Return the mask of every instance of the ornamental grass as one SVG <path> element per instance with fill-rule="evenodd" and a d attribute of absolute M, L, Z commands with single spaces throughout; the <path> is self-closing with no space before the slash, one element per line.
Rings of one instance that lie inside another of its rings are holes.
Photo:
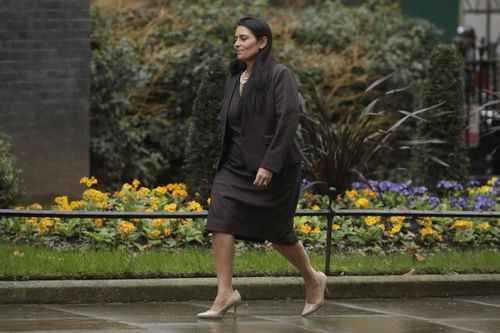
<path fill-rule="evenodd" d="M 211 239 L 204 229 L 206 219 L 162 218 L 121 219 L 117 218 L 28 218 L 12 217 L 0 219 L 0 239 L 21 242 L 39 243 L 56 248 L 147 250 L 155 248 L 177 248 L 195 245 L 208 246 Z M 489 218 L 477 218 L 471 219 L 440 217 L 406 217 L 402 216 L 384 217 L 379 216 L 347 217 L 336 216 L 333 221 L 332 246 L 338 251 L 355 250 L 386 252 L 425 249 L 464 248 L 498 248 L 500 220 Z M 493 178 L 483 185 L 473 181 L 465 185 L 455 181 L 442 181 L 437 185 L 438 193 L 430 193 L 426 187 L 412 185 L 411 181 L 396 183 L 385 181 L 370 181 L 366 183 L 354 183 L 352 188 L 337 196 L 333 207 L 337 209 L 463 210 L 488 211 L 500 211 L 500 180 Z M 180 182 L 152 188 L 142 186 L 138 179 L 124 185 L 113 193 L 102 192 L 95 187 L 98 182 L 96 178 L 83 177 L 80 182 L 86 187 L 80 200 L 71 201 L 66 195 L 55 198 L 53 206 L 46 208 L 61 211 L 202 212 L 208 209 L 210 198 L 205 203 L 189 199 L 188 187 Z M 313 250 L 323 250 L 326 243 L 326 217 L 302 216 L 294 219 L 295 230 L 304 244 Z M 319 210 L 328 206 L 328 197 L 304 191 L 300 197 L 297 209 L 308 209 Z M 27 209 L 38 210 L 44 208 L 39 204 L 35 203 L 25 207 L 15 207 L 21 210 Z M 238 248 L 253 247 L 262 247 L 262 245 L 240 243 Z"/>

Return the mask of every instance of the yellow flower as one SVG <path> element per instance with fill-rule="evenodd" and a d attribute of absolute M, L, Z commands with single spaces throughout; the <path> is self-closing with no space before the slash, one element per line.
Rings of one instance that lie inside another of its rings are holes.
<path fill-rule="evenodd" d="M 157 237 L 162 233 L 158 230 L 153 230 L 151 233 L 152 237 L 153 237 L 155 238 Z"/>
<path fill-rule="evenodd" d="M 306 224 L 298 224 L 297 226 L 298 230 L 304 234 L 308 234 L 310 233 L 312 229 L 310 225 Z"/>
<path fill-rule="evenodd" d="M 134 232 L 136 229 L 136 228 L 132 223 L 125 221 L 121 221 L 119 225 L 119 232 L 125 234 Z"/>
<path fill-rule="evenodd" d="M 86 201 L 92 201 L 95 203 L 100 203 L 105 201 L 109 199 L 108 195 L 98 190 L 92 189 L 87 189 L 83 194 L 83 199 Z"/>
<path fill-rule="evenodd" d="M 176 183 L 172 184 L 167 184 L 166 187 L 169 192 L 173 192 L 177 190 L 186 191 L 187 189 L 186 185 L 181 183 Z"/>
<path fill-rule="evenodd" d="M 393 216 L 390 218 L 390 222 L 394 224 L 403 224 L 404 220 L 405 222 L 405 217 L 403 216 Z"/>
<path fill-rule="evenodd" d="M 434 217 L 430 217 L 431 216 L 427 217 L 424 217 L 422 220 L 423 224 L 427 226 L 430 226 L 432 224 L 433 218 Z"/>
<path fill-rule="evenodd" d="M 310 192 L 306 192 L 304 196 L 305 196 L 305 198 L 312 202 L 314 201 L 314 195 Z"/>
<path fill-rule="evenodd" d="M 487 181 L 487 184 L 491 186 L 495 185 L 498 180 L 498 177 L 492 177 L 491 179 Z"/>
<path fill-rule="evenodd" d="M 391 229 L 389 233 L 391 235 L 393 235 L 399 233 L 401 229 L 402 225 L 403 224 L 395 224 Z"/>
<path fill-rule="evenodd" d="M 55 198 L 55 201 L 58 207 L 59 208 L 64 211 L 70 211 L 71 209 L 69 205 L 69 201 L 67 196 L 60 196 Z"/>
<path fill-rule="evenodd" d="M 211 203 L 211 199 L 210 196 L 207 200 L 208 205 L 212 204 Z"/>
<path fill-rule="evenodd" d="M 383 231 L 385 231 L 385 225 L 381 224 L 377 226 Z"/>
<path fill-rule="evenodd" d="M 124 192 L 120 191 L 118 191 L 113 194 L 113 195 L 115 198 L 119 198 L 120 199 L 123 201 L 127 201 L 127 196 Z"/>
<path fill-rule="evenodd" d="M 491 193 L 493 189 L 492 186 L 486 186 L 486 185 L 473 189 L 475 188 L 469 189 L 469 193 L 472 195 L 481 194 L 486 194 Z"/>
<path fill-rule="evenodd" d="M 171 234 L 171 230 L 169 228 L 165 228 L 163 231 L 163 233 L 165 237 L 169 237 Z"/>
<path fill-rule="evenodd" d="M 71 210 L 78 209 L 84 208 L 83 207 L 83 206 L 81 202 L 79 201 L 72 201 L 69 206 Z"/>
<path fill-rule="evenodd" d="M 54 225 L 54 221 L 49 218 L 43 218 L 40 223 L 39 226 L 39 234 L 44 234 L 47 230 L 49 228 L 53 226 Z"/>
<path fill-rule="evenodd" d="M 312 208 L 312 210 L 319 210 L 322 208 L 318 205 L 314 205 Z"/>
<path fill-rule="evenodd" d="M 172 193 L 172 197 L 175 198 L 186 198 L 188 195 L 187 191 L 183 189 L 175 189 Z"/>
<path fill-rule="evenodd" d="M 201 204 L 196 201 L 190 201 L 186 209 L 188 210 L 186 211 L 202 212 L 203 210 Z"/>
<path fill-rule="evenodd" d="M 158 210 L 159 203 L 159 199 L 157 197 L 153 197 L 150 204 L 151 204 L 151 208 L 154 210 Z"/>
<path fill-rule="evenodd" d="M 430 226 L 426 226 L 426 227 L 420 229 L 420 234 L 424 237 L 436 237 L 438 236 L 438 232 L 431 227 Z"/>
<path fill-rule="evenodd" d="M 365 196 L 374 197 L 376 196 L 376 192 L 372 191 L 374 190 L 369 189 L 365 189 L 364 188 L 363 193 Z"/>
<path fill-rule="evenodd" d="M 380 216 L 367 216 L 364 221 L 367 226 L 371 226 L 375 224 L 380 222 L 381 218 Z"/>
<path fill-rule="evenodd" d="M 339 230 L 341 228 L 340 225 L 336 224 L 334 224 L 333 227 L 334 230 Z"/>
<path fill-rule="evenodd" d="M 483 222 L 478 225 L 481 231 L 486 232 L 490 230 L 491 226 L 488 222 Z"/>
<path fill-rule="evenodd" d="M 148 196 L 151 192 L 151 190 L 149 188 L 145 187 L 141 187 L 137 192 L 139 195 L 144 197 Z"/>
<path fill-rule="evenodd" d="M 361 208 L 365 209 L 369 207 L 370 203 L 369 200 L 363 197 L 363 198 L 358 199 L 355 203 L 356 208 Z"/>
<path fill-rule="evenodd" d="M 26 220 L 25 223 L 27 225 L 31 226 L 35 226 L 37 223 L 37 218 L 30 218 Z"/>
<path fill-rule="evenodd" d="M 188 227 L 186 228 L 190 228 L 192 227 L 192 223 L 186 220 L 185 220 L 183 221 L 182 222 L 183 226 Z"/>
<path fill-rule="evenodd" d="M 29 209 L 36 210 L 40 210 L 44 208 L 39 204 L 37 203 L 35 203 L 31 204 L 28 208 Z"/>
<path fill-rule="evenodd" d="M 175 212 L 177 209 L 177 204 L 175 203 L 170 203 L 172 204 L 168 204 L 164 206 L 164 210 L 166 210 L 168 212 Z"/>
<path fill-rule="evenodd" d="M 321 229 L 320 228 L 316 226 L 315 228 L 311 230 L 312 235 L 313 234 L 317 234 L 321 233 Z"/>
<path fill-rule="evenodd" d="M 126 190 L 131 191 L 133 190 L 133 188 L 130 184 L 127 183 L 123 184 L 122 189 L 122 190 Z"/>
<path fill-rule="evenodd" d="M 159 228 L 160 227 L 164 225 L 165 223 L 166 225 L 167 220 L 165 219 L 153 219 L 151 223 L 153 227 Z"/>
<path fill-rule="evenodd" d="M 134 179 L 132 183 L 133 190 L 137 190 L 137 189 L 140 185 L 140 181 L 136 179 Z"/>
<path fill-rule="evenodd" d="M 107 209 L 109 208 L 109 204 L 107 202 L 104 202 L 100 203 L 99 207 L 102 209 Z"/>
<path fill-rule="evenodd" d="M 84 177 L 80 179 L 80 184 L 87 184 L 85 185 L 89 188 L 98 183 L 97 179 L 96 178 L 92 176 L 90 179 L 88 177 Z"/>
<path fill-rule="evenodd" d="M 357 191 L 355 190 L 351 190 L 349 191 L 345 191 L 345 195 L 349 200 L 353 201 L 355 200 L 357 195 Z"/>
<path fill-rule="evenodd" d="M 104 220 L 100 218 L 97 218 L 97 220 L 96 218 L 94 222 L 95 226 L 95 227 L 99 228 L 103 226 L 103 224 Z"/>
<path fill-rule="evenodd" d="M 471 229 L 473 226 L 473 222 L 468 220 L 461 220 L 459 219 L 455 221 L 453 225 L 454 228 L 463 229 Z"/>
<path fill-rule="evenodd" d="M 131 222 L 137 223 L 141 223 L 141 219 L 139 218 L 133 218 L 135 219 L 131 219 Z"/>
<path fill-rule="evenodd" d="M 153 193 L 155 193 L 157 195 L 165 195 L 168 191 L 166 187 L 155 187 L 157 188 L 153 189 Z"/>

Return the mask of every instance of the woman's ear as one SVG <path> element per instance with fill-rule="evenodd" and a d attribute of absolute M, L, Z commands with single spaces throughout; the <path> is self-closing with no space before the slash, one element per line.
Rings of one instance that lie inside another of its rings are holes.
<path fill-rule="evenodd" d="M 264 36 L 260 38 L 258 42 L 259 49 L 261 49 L 261 50 L 266 47 L 268 42 L 268 38 L 265 36 Z"/>

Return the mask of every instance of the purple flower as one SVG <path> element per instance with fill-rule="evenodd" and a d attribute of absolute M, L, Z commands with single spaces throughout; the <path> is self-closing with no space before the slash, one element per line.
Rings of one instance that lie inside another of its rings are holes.
<path fill-rule="evenodd" d="M 480 186 L 480 182 L 476 180 L 472 180 L 467 183 L 467 187 L 472 188 L 476 188 Z"/>
<path fill-rule="evenodd" d="M 360 190 L 364 189 L 369 188 L 368 184 L 361 182 L 353 182 L 352 187 L 353 189 Z"/>
<path fill-rule="evenodd" d="M 437 186 L 440 189 L 449 190 L 462 191 L 463 189 L 463 185 L 453 180 L 440 180 Z"/>
<path fill-rule="evenodd" d="M 492 200 L 489 195 L 485 194 L 478 194 L 475 196 L 474 209 L 476 211 L 486 210 L 492 208 L 496 204 L 495 200 Z"/>
<path fill-rule="evenodd" d="M 431 207 L 431 208 L 435 208 L 436 206 L 440 204 L 440 199 L 437 197 L 435 197 L 431 196 L 433 197 L 429 197 L 429 203 Z"/>
<path fill-rule="evenodd" d="M 498 197 L 500 194 L 500 187 L 493 187 L 491 194 L 492 197 Z"/>
<path fill-rule="evenodd" d="M 380 193 L 381 192 L 385 192 L 390 190 L 394 185 L 395 184 L 389 181 L 381 181 L 377 183 L 376 183 L 374 187 L 378 189 Z"/>
<path fill-rule="evenodd" d="M 468 200 L 462 197 L 456 198 L 457 197 L 452 197 L 450 200 L 450 204 L 454 207 L 455 207 L 459 208 L 464 209 L 468 206 Z"/>
<path fill-rule="evenodd" d="M 415 187 L 412 189 L 413 193 L 413 194 L 422 195 L 426 193 L 427 193 L 428 189 L 427 187 L 423 186 L 417 186 L 419 187 Z"/>
<path fill-rule="evenodd" d="M 304 178 L 302 179 L 301 180 L 301 189 L 307 188 L 311 183 L 312 182 Z"/>

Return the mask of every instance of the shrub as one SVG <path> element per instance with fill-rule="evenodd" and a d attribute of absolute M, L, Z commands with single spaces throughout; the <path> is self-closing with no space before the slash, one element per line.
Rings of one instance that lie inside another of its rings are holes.
<path fill-rule="evenodd" d="M 13 204 L 14 200 L 19 192 L 20 170 L 16 166 L 16 160 L 11 150 L 11 146 L 6 135 L 0 134 L 0 208 L 5 208 Z"/>
<path fill-rule="evenodd" d="M 399 114 L 400 118 L 390 122 L 386 121 L 392 118 L 385 115 L 386 111 L 380 110 L 380 104 L 393 96 L 393 92 L 388 92 L 376 98 L 367 106 L 362 109 L 356 105 L 351 112 L 340 114 L 335 122 L 330 121 L 324 95 L 316 90 L 313 94 L 317 109 L 311 112 L 305 111 L 302 115 L 299 130 L 299 141 L 303 147 L 304 159 L 304 167 L 309 178 L 322 186 L 316 186 L 316 191 L 321 194 L 325 194 L 327 188 L 334 187 L 341 194 L 357 179 L 364 180 L 374 174 L 376 162 L 382 160 L 396 148 L 412 143 L 394 139 L 400 126 L 412 118 L 430 110 L 425 109 Z M 365 90 L 367 94 L 391 77 L 388 76 L 373 83 Z"/>
<path fill-rule="evenodd" d="M 433 140 L 439 140 L 437 144 L 425 145 L 415 145 L 412 151 L 412 170 L 413 178 L 416 182 L 435 188 L 435 184 L 444 179 L 459 180 L 467 179 L 468 175 L 469 160 L 466 148 L 463 142 L 463 132 L 465 123 L 464 64 L 462 59 L 453 45 L 440 45 L 435 48 L 430 56 L 431 65 L 429 69 L 423 97 L 424 105 L 441 105 L 424 116 L 425 122 L 420 122 L 417 127 L 417 139 L 424 141 Z"/>
<path fill-rule="evenodd" d="M 222 103 L 224 81 L 228 75 L 224 58 L 214 58 L 208 65 L 202 78 L 198 93 L 193 105 L 193 110 L 190 118 L 185 157 L 185 166 L 186 182 L 192 193 L 198 194 L 203 202 L 208 198 L 215 171 L 215 165 L 220 152 L 219 113 Z"/>

